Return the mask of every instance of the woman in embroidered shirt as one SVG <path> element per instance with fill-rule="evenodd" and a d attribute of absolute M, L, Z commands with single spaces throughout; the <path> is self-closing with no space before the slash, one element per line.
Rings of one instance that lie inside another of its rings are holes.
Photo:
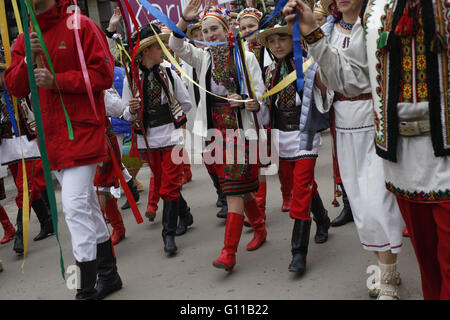
<path fill-rule="evenodd" d="M 314 82 L 317 66 L 312 64 L 305 76 L 305 87 L 299 94 L 295 82 L 290 84 L 278 94 L 273 95 L 269 99 L 272 138 L 277 140 L 279 148 L 280 167 L 284 174 L 293 177 L 293 195 L 290 210 L 290 217 L 295 220 L 292 236 L 292 260 L 289 266 L 289 271 L 301 274 L 305 272 L 311 222 L 311 211 L 317 224 L 317 232 L 315 236 L 315 243 L 322 243 L 327 241 L 330 222 L 325 208 L 319 195 L 314 177 L 314 169 L 317 156 L 320 136 L 319 131 L 328 128 L 328 121 L 322 115 L 313 112 L 312 97 L 312 91 L 318 91 L 318 103 L 321 103 L 320 89 L 314 86 Z M 275 58 L 272 64 L 266 69 L 265 78 L 266 88 L 269 90 L 295 69 L 293 58 L 293 47 L 292 28 L 285 26 L 276 25 L 259 33 L 257 37 L 260 44 L 270 49 Z M 304 131 L 301 124 L 307 119 L 311 119 L 307 125 L 312 129 Z M 305 94 L 310 99 L 302 99 Z"/>
<path fill-rule="evenodd" d="M 377 281 L 369 290 L 370 296 L 378 296 L 378 299 L 399 299 L 398 286 L 400 282 L 400 276 L 397 270 L 397 255 L 402 249 L 402 229 L 404 224 L 397 204 L 394 195 L 386 190 L 384 176 L 380 174 L 383 170 L 383 161 L 375 153 L 373 104 L 371 88 L 368 86 L 355 97 L 350 98 L 346 95 L 338 92 L 328 91 L 329 104 L 320 111 L 325 112 L 329 111 L 329 106 L 333 105 L 335 118 L 337 155 L 341 177 L 351 205 L 360 241 L 364 249 L 375 252 L 381 271 L 381 283 Z M 362 5 L 362 0 L 354 0 L 342 1 L 338 0 L 334 2 L 336 10 L 333 14 L 334 20 L 321 27 L 329 36 L 329 41 L 333 51 L 346 52 L 354 39 L 352 30 L 359 17 Z M 335 70 L 329 65 L 322 65 L 320 76 L 329 79 L 324 71 L 328 68 Z"/>
<path fill-rule="evenodd" d="M 221 158 L 223 165 L 216 163 L 222 191 L 227 196 L 228 212 L 225 233 L 225 245 L 218 259 L 213 262 L 213 266 L 231 271 L 236 263 L 235 257 L 243 226 L 245 212 L 255 232 L 254 237 L 247 247 L 248 250 L 255 250 L 265 241 L 266 237 L 265 221 L 261 215 L 253 195 L 258 188 L 258 165 L 249 163 L 249 138 L 255 139 L 254 120 L 250 111 L 258 111 L 259 124 L 263 123 L 261 116 L 266 110 L 264 106 L 255 101 L 245 102 L 230 101 L 207 94 L 202 90 L 193 130 L 194 134 L 203 138 L 207 137 L 208 129 L 214 129 L 222 134 L 208 147 L 224 143 L 224 151 L 215 152 L 215 158 Z M 234 59 L 234 50 L 232 46 L 224 45 L 213 45 L 204 50 L 195 47 L 172 33 L 169 43 L 174 52 L 199 72 L 199 81 L 201 86 L 221 97 L 242 101 L 241 90 L 238 80 Z M 227 20 L 229 16 L 226 11 L 220 8 L 210 8 L 203 13 L 202 20 L 202 31 L 206 42 L 226 42 L 229 25 Z M 254 55 L 246 51 L 246 62 L 253 80 L 257 96 L 261 95 L 264 90 L 260 69 Z M 182 18 L 178 21 L 178 27 L 182 30 L 186 30 L 189 21 L 195 18 L 200 12 L 201 0 L 191 0 L 184 10 Z M 221 156 L 240 147 L 240 152 L 228 155 L 246 159 L 238 164 L 228 163 Z M 234 137 L 229 138 L 226 134 L 228 128 L 239 135 L 238 139 Z M 236 140 L 240 140 L 239 147 Z M 225 141 L 220 139 L 225 136 Z M 241 147 L 246 147 L 243 152 Z"/>
<path fill-rule="evenodd" d="M 146 144 L 141 130 L 137 137 L 137 146 L 143 158 L 148 161 L 155 178 L 155 186 L 164 202 L 163 207 L 163 228 L 162 235 L 164 243 L 164 251 L 169 254 L 175 254 L 177 249 L 174 239 L 179 215 L 184 225 L 188 226 L 194 223 L 186 202 L 181 195 L 181 180 L 183 168 L 182 164 L 175 164 L 171 154 L 179 152 L 180 147 L 184 142 L 183 133 L 180 127 L 187 121 L 182 111 L 186 112 L 190 110 L 191 104 L 189 94 L 180 77 L 169 67 L 163 67 L 164 54 L 152 29 L 148 25 L 139 31 L 140 45 L 137 54 L 141 77 L 141 83 L 143 95 L 142 121 L 145 128 L 139 128 L 146 133 L 150 151 L 146 149 Z M 124 112 L 124 118 L 128 121 L 136 121 L 141 107 L 140 99 L 133 97 L 128 80 L 124 79 L 122 102 L 128 107 Z M 152 25 L 163 41 L 168 39 L 169 34 L 161 34 L 159 29 L 156 25 Z M 173 110 L 179 104 L 182 110 Z"/>

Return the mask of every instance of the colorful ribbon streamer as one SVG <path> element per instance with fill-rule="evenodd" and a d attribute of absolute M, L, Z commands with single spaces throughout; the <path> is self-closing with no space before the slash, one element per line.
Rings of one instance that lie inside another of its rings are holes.
<path fill-rule="evenodd" d="M 56 202 L 53 181 L 50 168 L 45 141 L 43 125 L 38 92 L 34 73 L 30 40 L 30 36 L 28 32 L 24 32 L 24 39 L 28 74 L 33 105 L 33 111 L 35 118 L 37 133 L 43 168 L 52 217 L 53 226 L 59 248 L 60 258 L 60 266 L 63 279 L 65 279 L 65 273 L 64 262 L 58 232 L 58 219 Z M 28 15 L 25 0 L 20 0 L 22 21 L 25 30 L 29 30 Z M 30 5 L 30 10 L 32 10 Z"/>
<path fill-rule="evenodd" d="M 23 29 L 20 17 L 20 13 L 18 9 L 17 0 L 12 0 L 12 2 L 15 18 L 19 33 L 20 34 L 24 33 L 23 32 Z"/>

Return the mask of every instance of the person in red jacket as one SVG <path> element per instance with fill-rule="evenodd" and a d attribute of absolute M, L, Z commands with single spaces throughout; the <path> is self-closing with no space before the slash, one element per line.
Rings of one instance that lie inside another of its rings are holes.
<path fill-rule="evenodd" d="M 72 239 L 73 253 L 81 275 L 80 287 L 77 291 L 76 299 L 101 299 L 122 287 L 121 279 L 118 273 L 107 226 L 102 216 L 93 182 L 97 165 L 107 159 L 107 149 L 105 131 L 105 120 L 104 90 L 112 87 L 114 61 L 108 49 L 106 39 L 100 28 L 88 18 L 79 14 L 74 14 L 69 0 L 35 0 L 35 8 L 38 22 L 54 68 L 56 79 L 51 74 L 36 33 L 30 33 L 33 62 L 37 56 L 41 56 L 46 66 L 34 69 L 41 107 L 46 144 L 50 165 L 61 185 L 63 211 Z M 25 55 L 24 36 L 20 34 L 12 50 L 12 63 L 5 73 L 5 79 L 7 90 L 17 97 L 26 97 L 30 91 Z M 79 34 L 82 49 L 93 94 L 95 104 L 91 105 L 77 50 L 75 31 Z M 70 141 L 63 108 L 55 82 L 59 87 L 64 105 L 73 126 L 74 139 Z M 77 17 L 79 22 L 76 30 L 73 22 Z"/>

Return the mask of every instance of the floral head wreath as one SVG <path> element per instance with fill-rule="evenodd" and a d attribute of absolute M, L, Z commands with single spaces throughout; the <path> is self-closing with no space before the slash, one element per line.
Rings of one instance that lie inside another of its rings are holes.
<path fill-rule="evenodd" d="M 240 12 L 237 17 L 237 20 L 239 23 L 240 19 L 241 19 L 245 17 L 251 17 L 255 18 L 258 22 L 260 21 L 263 15 L 260 11 L 255 8 L 246 8 Z"/>
<path fill-rule="evenodd" d="M 229 10 L 222 7 L 213 7 L 205 9 L 201 17 L 201 21 L 203 22 L 206 18 L 213 18 L 219 21 L 225 28 L 228 32 L 230 22 L 232 18 L 231 14 Z"/>

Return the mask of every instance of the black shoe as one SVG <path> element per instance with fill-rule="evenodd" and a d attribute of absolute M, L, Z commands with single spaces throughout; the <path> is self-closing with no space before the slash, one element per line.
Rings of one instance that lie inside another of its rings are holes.
<path fill-rule="evenodd" d="M 314 239 L 315 243 L 319 243 L 318 244 L 326 242 L 328 239 L 328 231 L 330 227 L 330 220 L 328 216 L 328 211 L 324 208 L 323 203 L 318 193 L 312 200 L 311 207 L 311 211 L 313 215 L 313 218 L 316 223 L 316 233 Z"/>
<path fill-rule="evenodd" d="M 187 204 L 180 192 L 179 205 L 179 220 L 177 229 L 175 235 L 178 236 L 182 235 L 186 233 L 189 226 L 193 225 L 193 217 L 191 213 L 190 209 Z"/>
<path fill-rule="evenodd" d="M 23 238 L 22 219 L 22 209 L 18 209 L 18 212 L 16 222 L 16 228 L 15 239 L 13 249 L 19 256 L 23 255 L 24 249 Z"/>
<path fill-rule="evenodd" d="M 138 191 L 133 179 L 130 179 L 127 183 L 128 186 L 132 194 L 135 201 L 136 202 L 138 202 L 140 198 L 139 191 Z M 128 200 L 126 202 L 121 208 L 123 210 L 129 209 L 130 207 Z"/>
<path fill-rule="evenodd" d="M 97 260 L 85 262 L 80 262 L 76 261 L 76 265 L 77 265 L 80 271 L 80 287 L 77 291 L 75 298 L 77 300 L 97 300 L 97 289 L 96 291 L 95 286 L 97 279 Z"/>
<path fill-rule="evenodd" d="M 291 272 L 295 272 L 299 275 L 305 274 L 306 266 L 306 259 L 308 250 L 310 231 L 311 225 L 311 221 L 301 220 L 295 219 L 294 226 L 292 233 L 292 238 L 291 242 L 292 250 L 291 250 L 293 257 L 288 269 Z"/>
<path fill-rule="evenodd" d="M 352 212 L 349 201 L 344 188 L 342 184 L 341 183 L 342 192 L 343 192 L 342 196 L 344 207 L 339 215 L 331 222 L 331 226 L 333 227 L 337 227 L 342 226 L 350 222 L 354 221 L 353 215 Z"/>
<path fill-rule="evenodd" d="M 169 254 L 175 254 L 177 251 L 177 247 L 175 243 L 175 237 L 177 226 L 179 210 L 179 199 L 171 201 L 164 200 L 163 209 L 163 214 L 162 221 L 163 227 L 162 234 L 164 245 L 164 251 Z"/>
<path fill-rule="evenodd" d="M 97 293 L 96 298 L 100 300 L 105 298 L 108 295 L 122 288 L 122 282 L 120 277 L 117 271 L 116 260 L 113 255 L 113 251 L 110 239 L 103 243 L 97 244 L 97 269 L 98 279 L 96 289 Z"/>
<path fill-rule="evenodd" d="M 40 231 L 38 235 L 32 241 L 39 241 L 44 239 L 49 236 L 54 234 L 52 219 L 45 201 L 41 197 L 41 199 L 36 200 L 32 203 L 32 207 L 36 214 L 40 223 Z"/>

